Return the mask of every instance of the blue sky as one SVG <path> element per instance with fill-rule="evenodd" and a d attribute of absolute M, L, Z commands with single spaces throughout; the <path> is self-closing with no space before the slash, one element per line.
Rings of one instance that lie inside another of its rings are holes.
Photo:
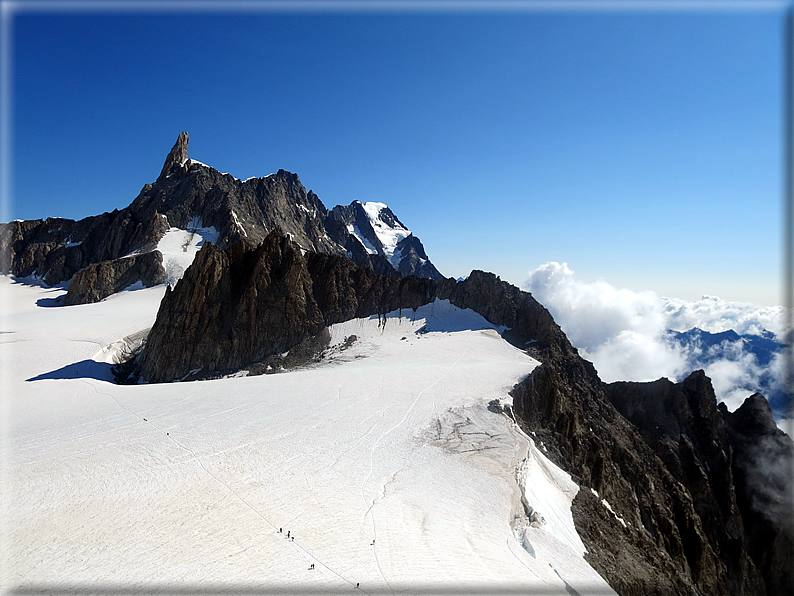
<path fill-rule="evenodd" d="M 518 286 L 529 271 L 548 261 L 566 261 L 582 281 L 602 279 L 616 286 L 690 300 L 705 294 L 766 305 L 781 304 L 781 44 L 783 5 L 758 11 L 732 9 L 647 11 L 419 10 L 378 11 L 329 9 L 321 11 L 169 12 L 25 11 L 23 2 L 12 23 L 11 203 L 5 206 L 4 219 L 56 216 L 78 218 L 128 206 L 145 183 L 154 181 L 180 130 L 190 132 L 190 156 L 237 177 L 264 176 L 281 168 L 292 171 L 330 207 L 355 201 L 384 201 L 423 242 L 431 259 L 445 276 L 462 276 L 474 268 L 490 270 Z"/>

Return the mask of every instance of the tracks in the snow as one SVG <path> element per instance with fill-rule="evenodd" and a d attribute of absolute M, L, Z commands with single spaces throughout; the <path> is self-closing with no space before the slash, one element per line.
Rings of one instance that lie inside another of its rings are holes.
<path fill-rule="evenodd" d="M 139 414 L 122 405 L 116 397 L 109 393 L 99 391 L 94 384 L 81 379 L 80 381 L 91 387 L 96 394 L 109 397 L 122 409 L 140 421 L 145 421 L 158 432 L 164 435 L 179 448 L 189 453 L 202 470 L 224 488 L 272 529 L 276 534 L 280 528 L 269 519 L 222 478 L 217 475 L 205 466 L 201 459 L 192 448 L 183 443 L 174 436 L 160 428 L 154 422 L 150 422 Z M 305 544 L 298 542 L 293 539 L 288 543 L 304 554 L 309 561 L 323 568 L 353 588 L 357 587 L 356 583 L 342 575 L 323 561 Z M 361 592 L 367 594 L 367 591 L 359 588 Z"/>
<path fill-rule="evenodd" d="M 377 537 L 377 526 L 373 510 L 377 502 L 385 497 L 385 489 L 387 485 L 393 482 L 397 474 L 404 470 L 406 466 L 402 466 L 399 470 L 395 470 L 381 487 L 380 496 L 375 496 L 369 502 L 365 495 L 365 486 L 373 472 L 374 464 L 374 453 L 383 439 L 405 423 L 409 415 L 424 394 L 450 373 L 468 352 L 468 342 L 460 355 L 450 366 L 431 383 L 420 391 L 405 412 L 401 420 L 380 435 L 373 445 L 370 451 L 370 467 L 367 475 L 361 483 L 361 493 L 362 499 L 367 507 L 364 517 L 370 516 L 373 530 L 373 553 L 377 568 L 389 590 L 394 594 L 394 590 L 386 578 L 381 567 L 378 557 L 378 550 L 376 545 Z M 378 388 L 376 399 L 380 394 L 382 381 Z"/>

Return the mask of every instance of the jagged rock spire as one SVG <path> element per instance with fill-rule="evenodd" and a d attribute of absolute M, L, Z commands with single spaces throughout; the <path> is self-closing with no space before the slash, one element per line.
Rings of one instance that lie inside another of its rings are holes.
<path fill-rule="evenodd" d="M 177 140 L 167 157 L 161 172 L 158 178 L 158 181 L 164 178 L 171 173 L 175 166 L 181 166 L 187 160 L 188 152 L 188 142 L 189 138 L 188 133 L 183 131 L 179 135 Z"/>

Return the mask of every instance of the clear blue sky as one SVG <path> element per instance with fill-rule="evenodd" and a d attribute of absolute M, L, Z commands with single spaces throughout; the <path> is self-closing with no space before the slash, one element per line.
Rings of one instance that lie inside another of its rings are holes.
<path fill-rule="evenodd" d="M 650 11 L 348 11 L 324 11 L 200 12 L 17 11 L 13 21 L 12 203 L 6 206 L 5 218 L 82 217 L 127 206 L 147 182 L 153 182 L 180 130 L 190 133 L 190 156 L 241 179 L 268 174 L 282 168 L 297 173 L 328 207 L 355 201 L 384 201 L 423 242 L 431 259 L 445 275 L 458 277 L 478 267 L 519 285 L 530 270 L 547 261 L 567 261 L 578 277 L 685 299 L 707 295 L 768 305 L 781 303 L 781 43 L 783 7 L 764 10 Z"/>

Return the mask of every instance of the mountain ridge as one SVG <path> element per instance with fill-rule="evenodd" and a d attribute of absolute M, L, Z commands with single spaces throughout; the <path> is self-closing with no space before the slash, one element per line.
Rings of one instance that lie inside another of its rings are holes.
<path fill-rule="evenodd" d="M 183 131 L 168 154 L 160 174 L 154 183 L 147 183 L 128 207 L 77 221 L 59 218 L 0 223 L 0 272 L 23 277 L 38 275 L 50 286 L 69 281 L 79 270 L 104 262 L 113 262 L 143 253 L 153 252 L 169 228 L 187 229 L 191 222 L 199 221 L 201 226 L 214 228 L 217 232 L 217 244 L 225 248 L 239 241 L 251 246 L 258 246 L 271 231 L 277 230 L 295 240 L 302 249 L 346 256 L 384 275 L 412 275 L 440 279 L 441 275 L 427 258 L 420 241 L 410 233 L 388 209 L 376 217 L 387 226 L 396 224 L 405 235 L 399 246 L 399 258 L 392 264 L 381 245 L 372 252 L 367 251 L 360 239 L 344 225 L 341 210 L 329 211 L 312 191 L 307 191 L 296 174 L 281 170 L 262 178 L 253 178 L 243 181 L 187 157 L 189 135 Z M 68 304 L 87 303 L 119 291 L 112 283 L 100 288 L 75 288 L 67 300 Z M 131 284 L 140 281 L 147 285 L 163 282 L 144 276 L 134 280 L 130 274 L 124 281 Z M 104 270 L 124 268 L 123 263 L 106 263 Z M 361 224 L 373 229 L 371 220 Z"/>

